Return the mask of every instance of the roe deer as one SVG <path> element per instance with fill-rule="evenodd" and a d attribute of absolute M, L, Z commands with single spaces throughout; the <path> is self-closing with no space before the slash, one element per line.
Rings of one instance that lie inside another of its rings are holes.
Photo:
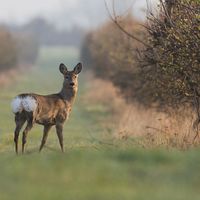
<path fill-rule="evenodd" d="M 19 133 L 23 126 L 25 122 L 28 122 L 23 132 L 22 143 L 22 153 L 24 153 L 24 149 L 28 132 L 30 131 L 35 123 L 39 124 L 44 126 L 43 135 L 39 151 L 41 151 L 46 142 L 48 134 L 52 126 L 56 125 L 56 132 L 58 137 L 62 152 L 64 152 L 63 141 L 63 125 L 66 120 L 69 116 L 78 88 L 78 75 L 82 69 L 82 64 L 79 62 L 73 70 L 74 71 L 68 71 L 66 66 L 61 63 L 59 67 L 60 72 L 64 75 L 64 79 L 63 86 L 60 92 L 55 94 L 45 95 L 40 95 L 31 93 L 21 94 L 14 98 L 11 104 L 13 112 L 15 115 L 15 119 L 16 127 L 14 133 L 15 150 L 18 155 L 18 141 Z"/>

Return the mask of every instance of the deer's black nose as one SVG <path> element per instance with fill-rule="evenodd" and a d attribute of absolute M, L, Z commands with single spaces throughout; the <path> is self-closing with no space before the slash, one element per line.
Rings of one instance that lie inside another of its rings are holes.
<path fill-rule="evenodd" d="M 70 86 L 74 86 L 75 85 L 72 81 L 70 84 Z"/>

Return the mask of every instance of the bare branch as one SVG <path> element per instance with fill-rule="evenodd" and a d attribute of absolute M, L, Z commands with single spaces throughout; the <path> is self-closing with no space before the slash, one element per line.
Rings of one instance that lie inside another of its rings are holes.
<path fill-rule="evenodd" d="M 172 8 L 171 7 L 169 8 L 170 7 L 166 8 L 166 4 L 165 6 L 163 0 L 160 0 L 162 6 L 166 17 L 166 19 L 170 24 L 172 27 L 173 25 L 171 18 L 171 10 Z"/>
<path fill-rule="evenodd" d="M 152 47 L 137 37 L 129 32 L 119 23 L 118 18 L 116 15 L 116 12 L 113 4 L 113 16 L 110 11 L 107 3 L 106 0 L 104 0 L 105 6 L 110 18 L 115 25 L 124 33 L 129 37 L 134 40 L 138 41 L 139 42 L 145 46 L 151 48 L 152 48 Z"/>

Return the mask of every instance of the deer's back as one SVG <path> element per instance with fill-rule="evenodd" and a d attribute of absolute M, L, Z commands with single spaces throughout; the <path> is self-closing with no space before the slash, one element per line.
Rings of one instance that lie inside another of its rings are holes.
<path fill-rule="evenodd" d="M 20 114 L 20 113 L 29 117 L 31 116 L 35 122 L 41 124 L 46 125 L 44 124 L 49 124 L 53 125 L 60 122 L 64 122 L 68 117 L 71 110 L 71 106 L 69 102 L 65 101 L 60 95 L 61 94 L 41 95 L 31 93 L 27 93 L 25 94 L 21 94 L 16 97 L 13 101 L 12 104 L 13 112 L 16 114 Z"/>

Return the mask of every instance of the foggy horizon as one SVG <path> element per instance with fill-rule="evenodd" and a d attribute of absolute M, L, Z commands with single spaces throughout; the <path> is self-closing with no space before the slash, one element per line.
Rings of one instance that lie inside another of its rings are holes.
<path fill-rule="evenodd" d="M 6 1 L 1 1 L 1 5 L 0 22 L 1 24 L 22 25 L 27 23 L 31 20 L 38 17 L 43 18 L 58 28 L 63 29 L 70 28 L 74 26 L 78 26 L 87 29 L 92 28 L 97 26 L 103 22 L 108 19 L 108 14 L 105 7 L 104 0 L 68 0 L 44 0 L 36 4 L 34 0 L 19 0 L 16 2 L 9 0 Z M 144 20 L 145 16 L 145 11 L 144 11 L 147 7 L 146 0 L 125 0 L 123 1 L 117 0 L 115 4 L 117 11 L 123 13 L 128 9 L 126 8 L 131 8 L 134 17 L 138 19 Z M 111 7 L 111 0 L 107 0 L 109 6 Z M 149 2 L 154 3 L 158 0 L 149 0 Z"/>

